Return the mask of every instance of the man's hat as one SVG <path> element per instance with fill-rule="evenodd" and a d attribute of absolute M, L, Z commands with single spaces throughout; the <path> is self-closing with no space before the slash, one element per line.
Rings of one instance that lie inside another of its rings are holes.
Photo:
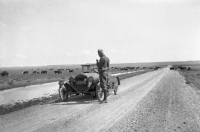
<path fill-rule="evenodd" d="M 98 52 L 103 52 L 103 50 L 102 49 L 98 49 Z"/>

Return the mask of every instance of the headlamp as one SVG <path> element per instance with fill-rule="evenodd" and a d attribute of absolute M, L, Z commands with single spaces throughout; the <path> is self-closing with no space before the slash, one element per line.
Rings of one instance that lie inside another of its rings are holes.
<path fill-rule="evenodd" d="M 70 77 L 69 80 L 70 83 L 74 82 L 74 78 L 72 77 Z"/>
<path fill-rule="evenodd" d="M 94 78 L 90 76 L 88 79 L 88 82 L 93 82 L 94 80 Z"/>

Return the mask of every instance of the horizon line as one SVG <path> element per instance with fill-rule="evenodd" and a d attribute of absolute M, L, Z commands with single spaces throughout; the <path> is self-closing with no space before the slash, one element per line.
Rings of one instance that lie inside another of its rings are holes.
<path fill-rule="evenodd" d="M 141 64 L 148 63 L 146 64 L 151 63 L 174 63 L 178 62 L 176 63 L 181 62 L 199 62 L 200 64 L 200 60 L 189 60 L 185 61 L 162 61 L 158 62 L 160 61 L 154 62 L 134 62 L 130 63 L 132 62 L 118 63 L 113 63 L 109 65 L 118 64 Z M 0 66 L 0 68 L 14 68 L 29 67 L 40 67 L 55 66 L 68 66 L 79 65 L 83 65 L 79 63 L 80 64 L 63 64 L 49 65 L 44 65 L 30 66 L 17 66 L 3 67 Z M 86 64 L 96 64 L 94 63 L 83 63 Z"/>

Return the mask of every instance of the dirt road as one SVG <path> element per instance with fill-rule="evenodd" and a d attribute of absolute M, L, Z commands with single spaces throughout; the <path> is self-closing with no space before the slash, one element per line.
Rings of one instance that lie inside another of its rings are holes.
<path fill-rule="evenodd" d="M 171 71 L 166 68 L 161 70 L 151 72 L 127 79 L 123 80 L 120 85 L 118 95 L 113 95 L 109 96 L 107 104 L 100 104 L 90 96 L 78 96 L 70 98 L 69 102 L 55 102 L 51 104 L 42 105 L 38 105 L 18 111 L 0 116 L 0 131 L 13 132 L 33 131 L 48 132 L 62 131 L 65 132 L 84 132 L 109 131 L 113 132 L 117 131 L 150 132 L 170 132 L 174 131 L 185 132 L 200 132 L 200 95 L 190 87 L 185 84 L 183 78 L 175 71 Z"/>

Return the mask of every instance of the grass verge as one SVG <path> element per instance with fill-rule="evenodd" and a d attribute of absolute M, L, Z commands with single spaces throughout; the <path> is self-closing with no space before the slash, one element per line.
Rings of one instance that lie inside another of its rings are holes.
<path fill-rule="evenodd" d="M 28 101 L 26 102 L 18 102 L 14 104 L 10 104 L 2 105 L 0 107 L 0 115 L 12 112 L 17 110 L 22 109 L 35 105 L 40 105 L 50 103 L 56 101 L 54 100 L 59 100 L 59 98 L 58 94 L 53 94 L 47 97 L 36 98 Z"/>
<path fill-rule="evenodd" d="M 184 71 L 183 70 L 181 71 L 179 70 L 180 75 L 182 75 L 185 79 L 185 83 L 189 85 L 194 86 L 196 90 L 200 90 L 200 70 L 198 70 Z"/>

